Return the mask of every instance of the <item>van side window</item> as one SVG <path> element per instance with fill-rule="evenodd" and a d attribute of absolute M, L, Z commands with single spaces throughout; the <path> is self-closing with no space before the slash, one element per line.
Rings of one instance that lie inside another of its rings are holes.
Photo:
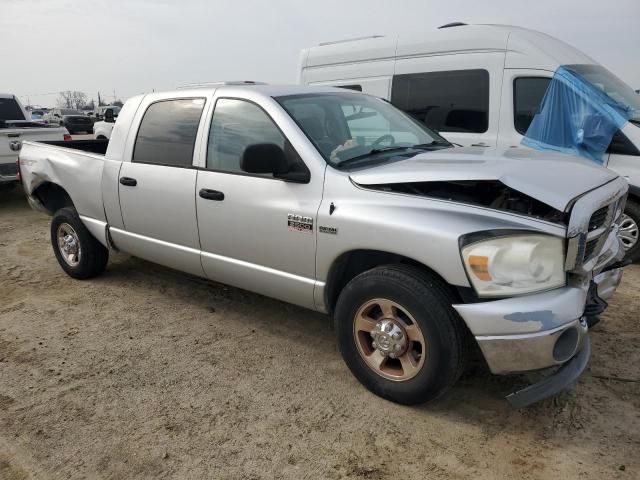
<path fill-rule="evenodd" d="M 636 156 L 640 156 L 640 152 L 636 146 L 619 130 L 617 130 L 613 137 L 611 142 L 607 150 L 607 153 L 612 154 L 625 155 Z"/>
<path fill-rule="evenodd" d="M 161 101 L 151 104 L 145 113 L 138 131 L 133 152 L 132 162 L 145 163 L 191 168 L 197 131 L 202 111 L 205 103 L 205 99 L 176 99 Z"/>
<path fill-rule="evenodd" d="M 516 131 L 522 135 L 525 135 L 534 117 L 538 112 L 549 83 L 551 79 L 544 77 L 522 77 L 514 79 L 514 126 Z"/>
<path fill-rule="evenodd" d="M 489 96 L 489 74 L 485 69 L 464 70 L 395 75 L 393 79 L 391 100 L 392 104 L 410 114 L 415 118 L 436 131 L 474 133 L 485 133 L 488 128 Z"/>
<path fill-rule="evenodd" d="M 240 167 L 240 160 L 246 148 L 252 144 L 273 143 L 283 148 L 291 171 L 297 171 L 306 167 L 291 145 L 273 121 L 262 108 L 255 104 L 244 100 L 225 98 L 217 99 L 212 119 L 209 135 L 207 151 L 206 168 L 223 172 L 238 173 L 244 173 Z"/>

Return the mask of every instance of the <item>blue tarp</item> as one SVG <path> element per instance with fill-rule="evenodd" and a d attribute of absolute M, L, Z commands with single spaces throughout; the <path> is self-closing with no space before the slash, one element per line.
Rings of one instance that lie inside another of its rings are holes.
<path fill-rule="evenodd" d="M 561 66 L 556 71 L 547 89 L 539 111 L 535 116 L 522 141 L 524 145 L 540 150 L 550 150 L 582 156 L 601 164 L 605 162 L 604 155 L 614 135 L 632 116 L 635 110 L 630 107 L 617 102 L 602 90 L 590 83 L 570 67 Z"/>

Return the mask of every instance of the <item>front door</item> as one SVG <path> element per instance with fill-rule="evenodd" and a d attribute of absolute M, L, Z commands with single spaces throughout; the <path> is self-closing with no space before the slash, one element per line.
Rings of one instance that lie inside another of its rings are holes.
<path fill-rule="evenodd" d="M 310 183 L 294 183 L 275 178 L 271 175 L 247 174 L 240 169 L 240 159 L 246 147 L 253 144 L 274 143 L 283 148 L 292 168 L 306 169 L 294 148 L 266 111 L 270 107 L 239 99 L 217 98 L 208 135 L 207 148 L 203 150 L 205 168 L 197 173 L 196 202 L 203 268 L 208 278 L 308 307 L 313 307 L 313 291 L 315 283 L 316 215 L 321 199 L 323 177 L 312 172 Z"/>
<path fill-rule="evenodd" d="M 192 166 L 196 136 L 205 99 L 189 99 L 163 100 L 150 104 L 145 112 L 136 137 L 133 149 L 132 162 L 123 162 L 119 176 L 119 195 L 124 229 L 111 228 L 111 233 L 115 246 L 138 257 L 197 275 L 203 275 L 200 259 L 200 251 L 195 208 L 195 190 L 197 171 Z"/>

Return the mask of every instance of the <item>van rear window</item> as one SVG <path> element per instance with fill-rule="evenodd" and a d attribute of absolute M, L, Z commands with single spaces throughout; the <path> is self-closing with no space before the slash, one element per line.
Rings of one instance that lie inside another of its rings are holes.
<path fill-rule="evenodd" d="M 488 130 L 489 95 L 489 72 L 483 69 L 475 70 L 461 70 L 395 75 L 393 79 L 391 101 L 395 106 L 405 111 L 430 128 L 440 132 L 484 133 Z"/>

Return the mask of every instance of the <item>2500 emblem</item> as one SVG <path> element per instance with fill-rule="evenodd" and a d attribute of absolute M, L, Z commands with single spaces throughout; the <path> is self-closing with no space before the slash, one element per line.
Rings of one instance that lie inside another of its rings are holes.
<path fill-rule="evenodd" d="M 293 214 L 288 214 L 288 226 L 289 230 L 304 233 L 313 233 L 313 219 L 310 217 Z"/>

